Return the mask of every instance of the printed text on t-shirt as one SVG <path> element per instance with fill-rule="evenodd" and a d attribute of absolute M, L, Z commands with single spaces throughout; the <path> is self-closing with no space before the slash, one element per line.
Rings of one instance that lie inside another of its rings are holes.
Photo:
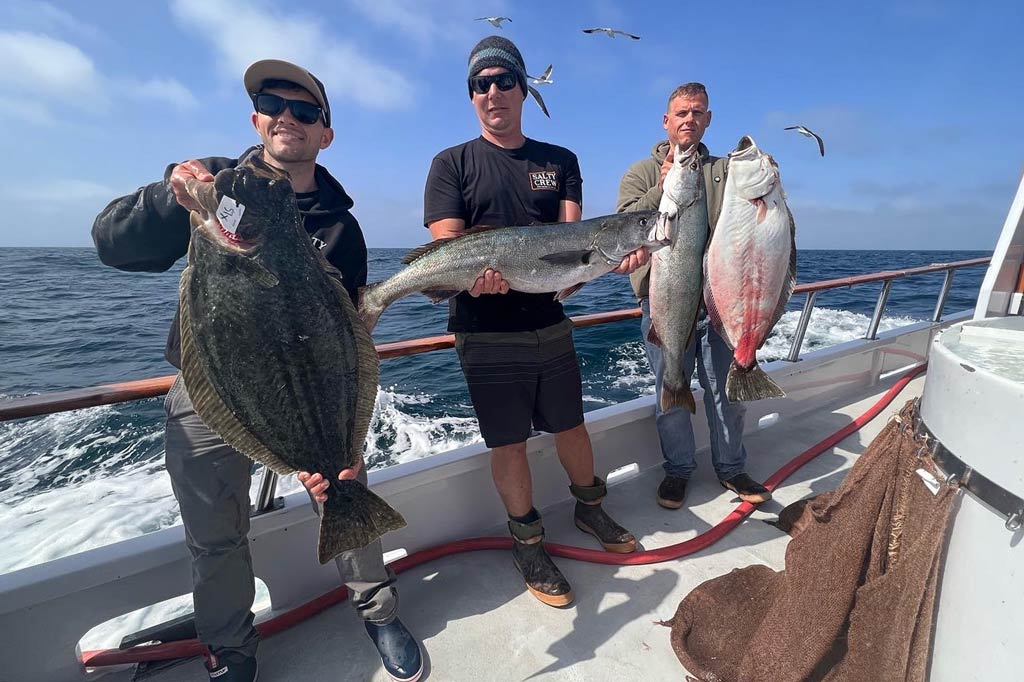
<path fill-rule="evenodd" d="M 534 191 L 559 191 L 559 175 L 558 171 L 535 171 L 529 173 L 531 188 Z"/>

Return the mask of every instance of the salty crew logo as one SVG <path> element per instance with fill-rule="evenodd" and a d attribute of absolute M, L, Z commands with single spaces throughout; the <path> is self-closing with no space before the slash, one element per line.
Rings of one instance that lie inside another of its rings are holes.
<path fill-rule="evenodd" d="M 534 191 L 559 191 L 559 175 L 558 171 L 536 171 L 529 173 L 531 188 Z"/>

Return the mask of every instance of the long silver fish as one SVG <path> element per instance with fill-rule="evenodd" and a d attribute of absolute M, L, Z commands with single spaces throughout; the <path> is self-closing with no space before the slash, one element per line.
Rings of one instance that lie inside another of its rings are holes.
<path fill-rule="evenodd" d="M 188 259 L 180 284 L 182 375 L 199 418 L 233 448 L 282 475 L 301 470 L 331 475 L 354 464 L 361 455 L 377 391 L 378 363 L 374 346 L 335 270 L 315 248 L 301 224 L 294 193 L 286 177 L 260 161 L 219 172 L 213 183 L 190 182 L 188 190 L 204 210 L 193 213 Z M 323 509 L 317 555 L 322 564 L 345 550 L 361 547 L 406 523 L 395 510 L 357 481 L 334 481 Z M 234 231 L 223 228 L 230 212 L 241 217 Z"/>
<path fill-rule="evenodd" d="M 663 411 L 682 404 L 691 412 L 696 412 L 688 374 L 684 375 L 683 358 L 692 336 L 702 296 L 702 263 L 708 235 L 708 219 L 704 180 L 701 160 L 696 144 L 685 150 L 677 144 L 672 165 L 663 182 L 663 194 L 659 208 L 661 220 L 668 221 L 672 244 L 654 253 L 651 258 L 651 275 L 649 293 L 652 324 L 647 339 L 662 348 L 663 371 L 660 404 Z"/>
<path fill-rule="evenodd" d="M 643 246 L 655 250 L 667 243 L 667 237 L 658 234 L 657 210 L 606 216 L 570 223 L 476 229 L 454 238 L 437 240 L 412 251 L 401 261 L 408 266 L 387 280 L 369 285 L 360 290 L 359 313 L 370 331 L 374 328 L 380 315 L 393 301 L 420 291 L 437 303 L 471 288 L 478 277 L 489 268 L 500 272 L 513 290 L 529 293 L 556 292 L 555 300 L 565 300 L 585 283 L 616 268 L 627 254 Z"/>
<path fill-rule="evenodd" d="M 735 352 L 727 379 L 726 394 L 731 401 L 746 401 L 785 396 L 784 392 L 757 364 L 756 354 L 785 310 L 796 281 L 795 223 L 787 204 L 777 164 L 771 156 L 758 148 L 751 137 L 744 136 L 729 157 L 728 173 L 723 196 L 723 206 L 707 251 L 705 263 L 705 300 L 712 325 Z"/>

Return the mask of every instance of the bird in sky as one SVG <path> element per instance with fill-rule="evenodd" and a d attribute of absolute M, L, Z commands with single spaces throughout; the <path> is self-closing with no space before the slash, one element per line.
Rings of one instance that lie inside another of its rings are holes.
<path fill-rule="evenodd" d="M 822 157 L 825 155 L 823 139 L 818 135 L 804 126 L 800 125 L 783 128 L 786 130 L 795 130 L 804 136 L 812 138 L 816 140 Z"/>
<path fill-rule="evenodd" d="M 636 40 L 640 40 L 639 36 L 616 29 L 604 27 L 595 28 L 583 29 L 583 32 L 588 34 L 603 33 L 612 38 L 617 34 Z"/>
<path fill-rule="evenodd" d="M 511 21 L 511 19 L 507 17 L 483 17 L 475 19 L 477 21 L 486 21 L 496 28 L 502 29 L 501 23 L 505 21 Z"/>
<path fill-rule="evenodd" d="M 554 82 L 550 77 L 552 73 L 553 69 L 553 65 L 549 65 L 546 69 L 541 76 L 537 77 L 530 76 L 534 84 L 549 84 Z"/>

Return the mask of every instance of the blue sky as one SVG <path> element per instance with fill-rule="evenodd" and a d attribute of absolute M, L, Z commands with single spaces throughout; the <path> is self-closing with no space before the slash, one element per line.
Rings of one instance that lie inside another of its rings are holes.
<path fill-rule="evenodd" d="M 498 32 L 517 42 L 533 75 L 553 63 L 553 83 L 542 88 L 552 119 L 527 101 L 523 125 L 528 136 L 566 146 L 579 156 L 584 179 L 584 215 L 613 213 L 618 182 L 625 169 L 665 136 L 660 123 L 667 95 L 676 84 L 696 79 L 707 85 L 715 118 L 704 140 L 715 154 L 725 154 L 746 133 L 777 158 L 797 223 L 800 248 L 990 249 L 1002 224 L 1021 174 L 1024 53 L 1019 47 L 1024 11 L 1020 2 L 948 2 L 923 0 L 845 3 L 774 0 L 691 3 L 553 2 L 350 0 L 279 2 L 224 0 L 53 2 L 6 0 L 0 7 L 0 110 L 7 161 L 0 170 L 0 246 L 88 246 L 92 219 L 109 200 L 159 178 L 168 162 L 209 155 L 235 156 L 255 140 L 240 74 L 256 58 L 286 58 L 308 67 L 325 82 L 332 105 L 337 140 L 320 158 L 350 192 L 370 247 L 410 247 L 428 239 L 422 224 L 422 186 L 434 153 L 480 134 L 464 83 L 467 52 L 479 38 Z M 820 158 L 813 141 L 781 128 L 800 122 L 824 137 L 827 156 Z M 611 26 L 642 35 L 640 42 L 580 32 L 590 26 Z M 500 32 L 474 17 L 501 14 L 513 18 Z"/>

